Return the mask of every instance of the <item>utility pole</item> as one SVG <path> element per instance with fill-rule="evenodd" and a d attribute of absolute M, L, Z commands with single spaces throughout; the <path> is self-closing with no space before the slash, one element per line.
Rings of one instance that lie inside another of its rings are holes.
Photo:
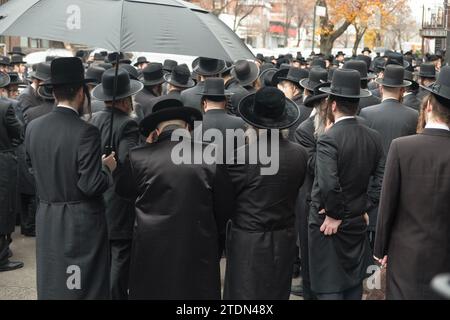
<path fill-rule="evenodd" d="M 444 64 L 446 65 L 450 65 L 450 10 L 448 0 L 444 0 L 445 24 L 447 34 L 446 43 L 446 52 Z"/>
<path fill-rule="evenodd" d="M 315 40 L 316 26 L 316 22 L 317 6 L 317 2 L 316 0 L 314 6 L 313 21 L 313 25 L 312 42 L 312 52 L 314 52 L 315 48 Z"/>

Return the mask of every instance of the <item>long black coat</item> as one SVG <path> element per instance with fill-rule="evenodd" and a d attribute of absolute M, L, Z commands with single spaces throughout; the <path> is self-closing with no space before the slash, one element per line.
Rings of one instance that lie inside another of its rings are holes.
<path fill-rule="evenodd" d="M 360 99 L 359 106 L 360 110 L 371 106 L 377 105 L 381 103 L 381 99 L 373 95 L 372 96 Z"/>
<path fill-rule="evenodd" d="M 17 188 L 17 175 L 18 169 L 17 158 L 15 154 L 15 146 L 23 141 L 22 127 L 17 118 L 13 106 L 9 101 L 4 99 L 0 99 L 0 235 L 10 234 L 14 231 L 15 223 L 15 216 Z"/>
<path fill-rule="evenodd" d="M 291 127 L 289 129 L 289 141 L 294 142 L 296 142 L 295 136 L 296 130 L 303 122 L 309 118 L 312 112 L 313 108 L 309 108 L 304 105 L 304 97 L 303 95 L 294 96 L 292 100 L 296 103 L 300 110 L 300 116 L 296 123 Z"/>
<path fill-rule="evenodd" d="M 118 184 L 120 194 L 127 195 L 134 192 L 137 196 L 136 207 L 136 222 L 133 243 L 130 272 L 130 299 L 220 299 L 220 277 L 218 249 L 220 230 L 224 230 L 233 208 L 231 185 L 222 166 L 201 164 L 196 165 L 186 164 L 175 164 L 172 158 L 172 151 L 179 145 L 177 141 L 171 141 L 172 130 L 163 132 L 155 143 L 134 149 L 130 153 L 131 173 L 124 176 L 124 180 Z M 200 156 L 205 145 L 188 142 L 191 147 L 192 155 Z"/>
<path fill-rule="evenodd" d="M 402 102 L 404 105 L 409 107 L 419 112 L 420 112 L 421 104 L 421 100 L 419 100 L 416 95 L 417 94 L 411 93 L 409 93 L 403 97 L 403 102 Z"/>
<path fill-rule="evenodd" d="M 393 140 L 387 162 L 379 210 L 374 255 L 381 258 L 388 254 L 386 299 L 403 299 L 412 300 L 435 299 L 439 297 L 430 289 L 430 283 L 435 275 L 450 272 L 450 204 L 449 200 L 450 188 L 450 132 L 438 129 L 426 129 L 422 134 Z"/>
<path fill-rule="evenodd" d="M 113 140 L 112 147 L 116 154 L 117 163 L 117 167 L 114 173 L 114 184 L 106 191 L 104 195 L 106 207 L 106 219 L 108 227 L 108 236 L 110 240 L 125 239 L 131 239 L 133 226 L 135 218 L 134 199 L 126 198 L 119 196 L 116 191 L 117 187 L 117 177 L 120 176 L 128 156 L 129 150 L 137 146 L 139 142 L 139 129 L 135 120 L 125 113 L 117 109 L 114 109 L 113 136 Z M 101 146 L 103 151 L 110 144 L 109 139 L 111 113 L 110 109 L 104 109 L 94 114 L 90 122 L 100 130 L 101 138 Z"/>
<path fill-rule="evenodd" d="M 20 104 L 20 109 L 21 109 L 23 113 L 29 109 L 37 106 L 43 103 L 44 101 L 37 93 L 31 85 L 28 85 L 22 92 L 18 98 L 18 100 Z"/>
<path fill-rule="evenodd" d="M 229 97 L 227 106 L 230 113 L 234 115 L 238 115 L 238 107 L 240 102 L 243 98 L 249 94 L 249 93 L 245 88 L 240 85 L 236 79 L 230 79 L 225 85 L 225 89 L 233 94 Z"/>
<path fill-rule="evenodd" d="M 138 123 L 144 119 L 144 117 L 151 113 L 155 101 L 158 97 L 146 87 L 144 87 L 141 91 L 136 94 L 134 98 L 135 102 L 135 105 L 134 105 Z"/>
<path fill-rule="evenodd" d="M 101 140 L 99 129 L 81 120 L 76 112 L 66 108 L 58 107 L 49 114 L 33 121 L 28 125 L 26 133 L 26 148 L 35 176 L 38 196 L 40 200 L 36 217 L 37 290 L 39 299 L 109 299 L 109 254 L 104 207 L 102 196 L 112 181 L 108 169 L 102 169 L 100 144 Z M 77 283 L 69 278 L 78 274 L 72 270 L 78 270 L 80 276 L 80 288 L 71 290 L 67 284 Z"/>
<path fill-rule="evenodd" d="M 200 94 L 203 92 L 204 88 L 204 82 L 198 82 L 196 86 L 195 87 L 184 90 L 181 94 L 181 99 L 183 102 L 184 106 L 192 107 L 197 109 L 203 113 L 204 111 L 201 104 L 202 95 Z"/>
<path fill-rule="evenodd" d="M 234 185 L 236 201 L 236 209 L 227 233 L 227 265 L 225 278 L 224 299 L 239 300 L 289 300 L 293 265 L 296 254 L 295 211 L 295 205 L 299 189 L 303 183 L 306 173 L 307 155 L 303 147 L 284 139 L 280 139 L 279 148 L 279 171 L 274 175 L 263 175 L 261 171 L 262 164 L 250 164 L 248 156 L 251 149 L 249 145 L 243 147 L 246 154 L 246 164 L 229 165 L 228 170 Z"/>
<path fill-rule="evenodd" d="M 26 124 L 27 124 L 34 120 L 51 112 L 55 107 L 55 101 L 45 100 L 43 103 L 37 106 L 25 110 L 24 115 L 24 119 Z"/>
<path fill-rule="evenodd" d="M 309 250 L 311 283 L 312 289 L 315 293 L 338 293 L 354 287 L 360 284 L 364 278 L 368 277 L 367 268 L 373 261 L 367 234 L 367 225 L 362 215 L 378 204 L 384 167 L 384 156 L 380 137 L 378 133 L 358 123 L 356 119 L 346 119 L 337 123 L 325 134 L 318 139 L 317 147 L 315 179 L 311 196 L 312 200 L 309 221 Z M 332 236 L 326 236 L 319 230 L 326 217 L 318 213 L 324 208 L 327 215 L 342 222 L 337 234 Z M 368 186 L 372 177 L 373 183 Z"/>

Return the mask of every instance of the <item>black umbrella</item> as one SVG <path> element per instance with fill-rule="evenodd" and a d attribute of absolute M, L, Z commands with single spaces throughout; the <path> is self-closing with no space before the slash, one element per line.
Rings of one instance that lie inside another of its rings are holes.
<path fill-rule="evenodd" d="M 170 53 L 194 56 L 200 56 L 231 61 L 242 59 L 254 59 L 254 56 L 238 36 L 214 15 L 195 5 L 179 0 L 11 0 L 0 7 L 0 35 L 23 36 L 83 44 L 100 47 L 117 52 L 133 51 L 163 53 Z"/>

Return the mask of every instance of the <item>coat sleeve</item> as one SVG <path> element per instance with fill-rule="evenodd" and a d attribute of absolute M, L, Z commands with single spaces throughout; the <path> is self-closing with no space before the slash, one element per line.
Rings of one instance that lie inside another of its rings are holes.
<path fill-rule="evenodd" d="M 231 217 L 235 209 L 234 203 L 235 203 L 233 188 L 231 181 L 225 166 L 223 165 L 216 165 L 216 173 L 214 185 L 214 190 L 213 194 L 214 200 L 214 212 L 217 225 L 218 229 L 220 235 L 225 235 L 226 227 L 227 222 Z"/>
<path fill-rule="evenodd" d="M 321 195 L 323 205 L 327 216 L 339 220 L 343 219 L 345 205 L 341 187 L 338 175 L 338 152 L 337 147 L 333 139 L 327 135 L 322 135 L 317 144 L 316 173 L 316 177 Z"/>
<path fill-rule="evenodd" d="M 304 147 L 307 153 L 307 169 L 310 174 L 314 175 L 315 171 L 316 155 L 316 141 L 313 135 L 311 135 L 304 130 L 300 127 L 296 130 L 295 135 L 295 141 L 299 144 Z"/>
<path fill-rule="evenodd" d="M 397 144 L 395 140 L 394 140 L 391 146 L 386 163 L 386 167 L 381 195 L 376 232 L 376 236 L 374 248 L 374 255 L 378 258 L 382 258 L 389 253 L 386 251 L 388 250 L 391 234 L 392 227 L 394 223 L 396 216 L 398 204 L 398 196 L 401 191 L 401 175 Z"/>
<path fill-rule="evenodd" d="M 7 129 L 8 135 L 11 140 L 15 140 L 16 143 L 21 144 L 23 141 L 23 128 L 16 116 L 14 109 L 12 105 L 10 105 L 7 109 L 5 116 L 5 124 Z"/>
<path fill-rule="evenodd" d="M 367 194 L 368 198 L 368 202 L 366 212 L 368 212 L 373 209 L 377 207 L 379 203 L 382 186 L 386 159 L 381 142 L 381 136 L 377 135 L 378 140 L 376 143 L 378 151 L 378 160 L 374 171 L 371 178 Z"/>
<path fill-rule="evenodd" d="M 112 179 L 111 174 L 108 168 L 102 166 L 101 157 L 101 138 L 99 130 L 95 126 L 88 125 L 82 136 L 78 150 L 78 169 L 79 177 L 77 185 L 80 190 L 88 197 L 100 196 L 105 192 L 112 183 Z"/>
<path fill-rule="evenodd" d="M 118 162 L 121 164 L 125 163 L 126 159 L 128 156 L 130 150 L 135 147 L 139 145 L 139 131 L 137 123 L 134 120 L 127 123 L 122 131 L 121 138 L 118 147 L 117 154 Z"/>

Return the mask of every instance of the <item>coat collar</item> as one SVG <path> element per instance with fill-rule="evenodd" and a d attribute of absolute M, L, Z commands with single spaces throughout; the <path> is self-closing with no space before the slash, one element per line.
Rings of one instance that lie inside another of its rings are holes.
<path fill-rule="evenodd" d="M 356 117 L 352 117 L 354 118 L 350 118 L 344 119 L 334 124 L 333 127 L 340 126 L 350 125 L 353 124 L 357 124 L 357 120 Z"/>
<path fill-rule="evenodd" d="M 53 111 L 54 112 L 70 115 L 72 115 L 76 117 L 77 118 L 79 118 L 79 115 L 73 110 L 68 108 L 60 107 L 56 106 Z"/>
<path fill-rule="evenodd" d="M 447 137 L 450 138 L 450 131 L 445 130 L 441 129 L 423 129 L 425 130 L 421 133 L 422 135 L 437 136 Z"/>

